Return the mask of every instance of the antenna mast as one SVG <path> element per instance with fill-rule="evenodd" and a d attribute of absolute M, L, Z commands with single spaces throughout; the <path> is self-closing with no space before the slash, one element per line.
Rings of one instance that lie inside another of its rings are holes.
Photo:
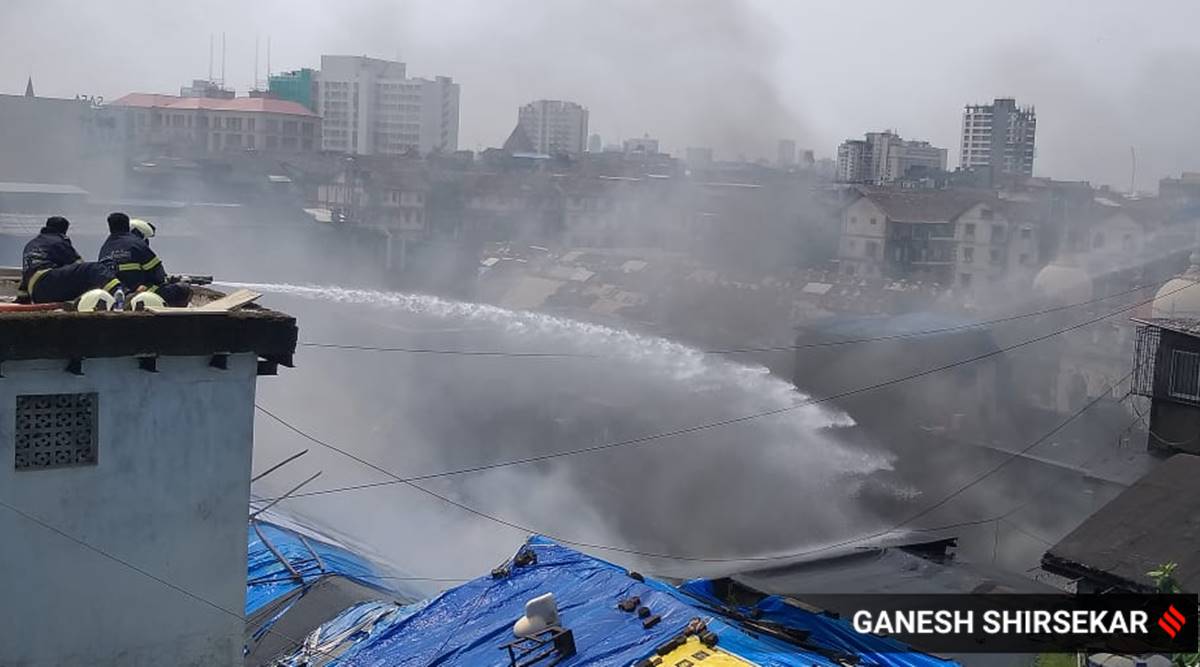
<path fill-rule="evenodd" d="M 260 37 L 256 34 L 254 66 L 254 81 L 253 88 L 258 91 L 260 80 L 258 79 L 259 53 Z"/>
<path fill-rule="evenodd" d="M 225 77 L 226 71 L 225 67 L 226 63 L 226 36 L 224 32 L 222 34 L 222 50 L 221 73 L 221 79 L 220 86 L 223 90 L 225 86 Z"/>
<path fill-rule="evenodd" d="M 208 80 L 211 82 L 213 78 L 214 44 L 214 35 L 210 33 L 210 44 L 208 66 Z"/>
<path fill-rule="evenodd" d="M 1136 155 L 1134 147 L 1130 146 L 1131 162 L 1131 171 L 1130 190 L 1130 194 L 1135 193 L 1136 161 Z"/>

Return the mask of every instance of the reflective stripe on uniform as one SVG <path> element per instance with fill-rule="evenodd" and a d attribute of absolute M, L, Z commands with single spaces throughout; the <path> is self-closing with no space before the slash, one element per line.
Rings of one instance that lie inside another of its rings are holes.
<path fill-rule="evenodd" d="M 47 268 L 35 272 L 31 277 L 28 283 L 27 288 L 28 293 L 32 296 L 36 284 L 42 276 L 52 269 Z"/>
<path fill-rule="evenodd" d="M 161 264 L 161 260 L 159 257 L 155 257 L 155 258 L 141 265 L 140 268 L 145 271 L 148 271 L 156 267 Z"/>
<path fill-rule="evenodd" d="M 103 290 L 111 292 L 120 285 L 120 281 L 114 278 L 104 285 Z"/>
<path fill-rule="evenodd" d="M 156 293 L 160 286 L 156 285 L 154 286 L 149 287 L 144 291 L 151 293 Z"/>
<path fill-rule="evenodd" d="M 144 269 L 141 264 L 135 263 L 122 263 L 117 266 L 119 272 L 130 271 L 135 271 Z"/>

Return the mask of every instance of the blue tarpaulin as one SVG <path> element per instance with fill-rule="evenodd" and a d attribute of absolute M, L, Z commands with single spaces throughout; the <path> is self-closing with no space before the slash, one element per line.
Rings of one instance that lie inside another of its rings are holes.
<path fill-rule="evenodd" d="M 299 533 L 265 522 L 256 522 L 259 531 L 302 577 L 306 586 L 326 574 L 338 574 L 375 586 L 380 585 L 380 572 L 367 560 L 345 549 L 314 539 L 306 539 L 311 551 Z M 300 584 L 260 538 L 252 524 L 248 526 L 248 565 L 245 613 L 249 616 L 269 603 L 300 588 Z M 314 552 L 320 559 L 320 564 L 314 556 Z"/>
<path fill-rule="evenodd" d="M 777 624 L 787 628 L 809 632 L 808 642 L 836 652 L 858 656 L 860 664 L 887 667 L 946 667 L 955 663 L 924 654 L 911 651 L 898 641 L 888 638 L 856 632 L 847 621 L 798 608 L 778 596 L 767 596 L 752 607 L 740 607 L 735 610 L 740 614 L 752 617 L 759 621 Z M 681 585 L 680 590 L 707 605 L 719 607 L 723 605 L 710 580 L 693 580 Z"/>
<path fill-rule="evenodd" d="M 676 588 L 659 581 L 634 576 L 618 566 L 565 547 L 543 537 L 531 537 L 523 550 L 536 556 L 535 562 L 519 565 L 510 559 L 503 576 L 484 576 L 446 591 L 426 602 L 408 606 L 387 600 L 357 603 L 329 619 L 309 637 L 310 647 L 300 648 L 282 664 L 306 664 L 310 657 L 339 655 L 330 665 L 359 667 L 508 664 L 508 656 L 503 647 L 514 640 L 513 623 L 524 614 L 525 602 L 546 593 L 554 593 L 562 626 L 572 631 L 578 652 L 559 665 L 627 667 L 654 654 L 656 649 L 681 634 L 693 619 L 700 619 L 718 638 L 717 647 L 762 667 L 838 667 L 837 656 L 856 655 L 862 664 L 883 667 L 947 667 L 955 663 L 908 651 L 893 640 L 856 633 L 846 622 L 793 607 L 778 597 L 766 597 L 756 605 L 756 621 L 809 632 L 806 647 L 762 633 L 745 631 L 722 604 L 709 581 L 697 580 Z M 302 540 L 300 534 L 269 523 L 257 524 L 264 537 L 302 576 L 305 586 L 332 572 L 370 584 L 380 578 L 375 565 L 350 551 L 314 539 Z M 301 588 L 251 526 L 249 532 L 247 615 Z M 637 613 L 622 611 L 617 604 L 635 595 L 659 622 L 647 628 Z M 284 605 L 277 614 L 285 615 L 291 605 Z M 750 608 L 736 610 L 749 617 Z M 319 555 L 324 571 L 312 554 Z"/>
<path fill-rule="evenodd" d="M 699 617 L 719 639 L 718 647 L 763 667 L 835 667 L 838 663 L 826 656 L 759 633 L 748 633 L 715 611 L 705 608 L 680 590 L 648 578 L 642 582 L 617 566 L 569 549 L 542 537 L 532 537 L 526 545 L 537 555 L 536 563 L 523 566 L 511 565 L 509 574 L 498 578 L 482 577 L 442 593 L 417 613 L 396 615 L 392 623 L 375 627 L 370 637 L 351 648 L 333 664 L 348 667 L 507 664 L 508 656 L 501 648 L 513 640 L 512 626 L 524 613 L 524 605 L 530 599 L 548 592 L 555 595 L 562 627 L 572 630 L 578 653 L 558 664 L 626 667 L 653 654 L 656 648 L 682 633 L 690 621 Z M 647 629 L 637 614 L 620 610 L 617 603 L 633 595 L 661 621 Z M 877 661 L 881 665 L 947 666 L 942 660 Z"/>

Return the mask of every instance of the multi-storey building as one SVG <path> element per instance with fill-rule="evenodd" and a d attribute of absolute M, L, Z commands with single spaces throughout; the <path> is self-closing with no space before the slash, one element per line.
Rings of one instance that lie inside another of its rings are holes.
<path fill-rule="evenodd" d="M 532 143 L 536 152 L 547 155 L 563 154 L 577 156 L 584 152 L 588 133 L 588 110 L 577 103 L 557 100 L 537 100 L 524 105 L 519 109 L 518 123 Z"/>
<path fill-rule="evenodd" d="M 990 194 L 944 191 L 929 192 L 865 191 L 842 211 L 842 232 L 838 253 L 841 273 L 848 275 L 937 282 L 944 287 L 956 287 L 968 290 L 998 282 L 1011 275 L 1031 273 L 1040 265 L 1036 216 L 1022 204 L 998 199 Z"/>
<path fill-rule="evenodd" d="M 318 84 L 318 112 L 322 118 L 322 148 L 326 150 L 361 155 L 397 155 L 418 151 L 423 154 L 434 152 L 454 153 L 458 147 L 459 86 L 448 77 L 438 77 L 434 79 L 408 78 L 405 63 L 357 56 L 322 56 Z"/>
<path fill-rule="evenodd" d="M 848 140 L 839 145 L 836 179 L 841 182 L 883 185 L 892 183 L 902 178 L 915 166 L 931 170 L 945 170 L 947 162 L 947 150 L 933 146 L 924 141 L 906 141 L 893 131 L 867 133 L 864 140 Z"/>
<path fill-rule="evenodd" d="M 969 105 L 964 109 L 961 148 L 961 166 L 966 169 L 988 168 L 994 176 L 1003 173 L 1032 177 L 1035 152 L 1036 115 L 1033 107 L 1018 107 L 1013 98 L 997 98 L 991 105 Z"/>
<path fill-rule="evenodd" d="M 249 98 L 180 97 L 169 95 L 133 93 L 114 101 L 111 106 L 124 108 L 128 134 L 136 148 L 156 150 L 183 155 L 190 153 L 211 153 L 234 150 L 282 151 L 287 152 L 315 151 L 320 149 L 320 119 L 310 110 L 294 102 L 263 97 Z"/>

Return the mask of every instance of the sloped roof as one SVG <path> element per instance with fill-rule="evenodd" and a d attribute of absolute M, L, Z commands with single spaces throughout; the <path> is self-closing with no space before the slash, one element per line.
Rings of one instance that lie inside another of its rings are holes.
<path fill-rule="evenodd" d="M 993 196 L 987 194 L 944 190 L 928 192 L 911 192 L 868 190 L 861 190 L 860 194 L 871 201 L 882 210 L 889 220 L 896 222 L 919 223 L 934 223 L 949 222 L 976 204 L 994 200 Z"/>
<path fill-rule="evenodd" d="M 771 636 L 761 629 L 744 627 L 746 620 L 723 614 L 690 592 L 633 573 L 535 535 L 518 553 L 527 558 L 509 560 L 495 572 L 448 590 L 424 604 L 366 603 L 350 607 L 312 635 L 321 639 L 318 650 L 338 655 L 339 665 L 418 664 L 496 664 L 505 660 L 504 645 L 514 640 L 512 624 L 524 614 L 526 601 L 546 593 L 555 595 L 561 626 L 572 631 L 577 652 L 567 665 L 631 665 L 656 654 L 656 650 L 676 638 L 697 618 L 717 638 L 716 648 L 735 655 L 750 663 L 780 667 L 837 667 L 839 656 L 858 657 L 863 665 L 944 667 L 953 663 L 917 653 L 907 653 L 893 640 L 854 632 L 848 622 L 796 609 L 772 621 L 784 628 L 814 632 L 804 645 Z M 651 617 L 644 622 L 637 612 L 620 610 L 618 603 L 637 596 L 639 605 L 648 608 Z M 299 663 L 307 657 L 301 652 L 287 657 Z"/>
<path fill-rule="evenodd" d="M 1185 592 L 1200 592 L 1200 494 L 1194 481 L 1200 476 L 1200 457 L 1189 454 L 1177 454 L 1164 461 L 1090 517 L 1047 552 L 1042 559 L 1043 569 L 1073 578 L 1086 577 L 1126 590 L 1152 590 L 1153 583 L 1146 573 L 1168 562 L 1177 563 L 1176 580 Z"/>
<path fill-rule="evenodd" d="M 186 97 L 147 93 L 131 93 L 113 101 L 111 105 L 121 107 L 146 108 L 160 108 L 170 110 L 197 110 L 272 113 L 317 118 L 317 114 L 300 104 L 289 100 L 283 100 L 264 97 L 245 97 L 229 99 Z"/>

